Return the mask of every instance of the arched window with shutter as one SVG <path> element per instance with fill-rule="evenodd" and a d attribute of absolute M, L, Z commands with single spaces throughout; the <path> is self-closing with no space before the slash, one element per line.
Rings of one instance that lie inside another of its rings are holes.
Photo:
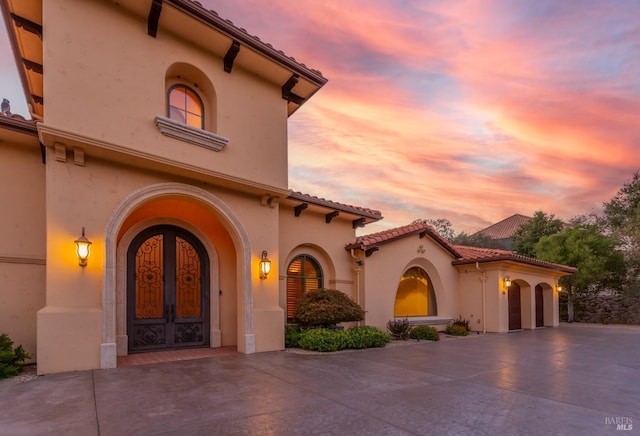
<path fill-rule="evenodd" d="M 295 312 L 300 299 L 305 292 L 323 287 L 323 272 L 317 260 L 308 255 L 303 254 L 295 257 L 290 263 L 287 269 L 286 287 L 287 297 L 287 321 L 293 321 L 295 317 Z"/>

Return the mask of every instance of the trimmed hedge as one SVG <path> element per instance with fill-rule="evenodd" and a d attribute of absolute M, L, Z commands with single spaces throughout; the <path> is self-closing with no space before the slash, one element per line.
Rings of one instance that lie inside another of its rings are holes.
<path fill-rule="evenodd" d="M 295 311 L 295 319 L 305 326 L 314 326 L 327 327 L 345 322 L 360 321 L 364 319 L 365 313 L 361 307 L 348 296 L 339 290 L 329 289 L 319 289 L 306 292 L 301 298 Z"/>
<path fill-rule="evenodd" d="M 440 340 L 439 333 L 435 327 L 424 325 L 420 325 L 422 326 L 417 326 L 412 329 L 410 333 L 410 338 L 418 340 L 427 340 L 436 341 Z"/>
<path fill-rule="evenodd" d="M 450 335 L 459 336 L 467 336 L 469 332 L 464 326 L 454 324 L 452 325 L 448 325 L 446 328 L 445 332 Z"/>
<path fill-rule="evenodd" d="M 357 327 L 351 328 L 343 332 L 346 334 L 347 348 L 352 349 L 359 349 L 380 347 L 384 347 L 390 340 L 389 334 L 375 327 L 365 326 Z"/>
<path fill-rule="evenodd" d="M 292 329 L 285 333 L 285 343 L 288 334 L 292 343 L 303 349 L 312 351 L 327 352 L 337 351 L 345 349 L 359 349 L 379 347 L 385 346 L 390 340 L 389 335 L 385 332 L 377 328 L 368 326 L 356 327 L 345 330 L 336 330 L 320 328 L 307 329 L 297 333 Z M 294 339 L 298 333 L 297 343 Z"/>

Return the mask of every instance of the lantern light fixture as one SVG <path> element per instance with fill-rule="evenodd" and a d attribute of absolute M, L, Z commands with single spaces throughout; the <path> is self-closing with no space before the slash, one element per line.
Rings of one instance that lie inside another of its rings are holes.
<path fill-rule="evenodd" d="M 85 235 L 85 229 L 83 225 L 82 229 L 82 233 L 80 237 L 74 241 L 76 246 L 76 253 L 78 257 L 80 267 L 86 267 L 87 263 L 90 253 L 90 247 L 92 243 Z"/>
<path fill-rule="evenodd" d="M 510 288 L 512 282 L 509 276 L 508 275 L 504 277 L 504 283 L 506 288 Z"/>
<path fill-rule="evenodd" d="M 266 279 L 271 270 L 271 261 L 268 259 L 266 250 L 263 250 L 261 254 L 260 267 L 260 279 Z"/>

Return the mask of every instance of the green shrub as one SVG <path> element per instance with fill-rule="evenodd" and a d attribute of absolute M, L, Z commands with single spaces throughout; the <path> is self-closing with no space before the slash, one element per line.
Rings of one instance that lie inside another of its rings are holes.
<path fill-rule="evenodd" d="M 412 329 L 410 333 L 410 339 L 424 340 L 439 341 L 439 334 L 436 328 L 431 326 L 421 325 L 423 326 L 417 326 Z"/>
<path fill-rule="evenodd" d="M 301 348 L 314 351 L 327 352 L 337 351 L 346 348 L 346 340 L 344 331 L 326 329 L 322 328 L 306 330 L 302 333 L 298 342 Z"/>
<path fill-rule="evenodd" d="M 300 348 L 299 340 L 303 332 L 302 327 L 295 325 L 285 325 L 285 348 Z"/>
<path fill-rule="evenodd" d="M 21 345 L 13 349 L 13 342 L 7 334 L 0 334 L 0 379 L 12 377 L 19 374 L 22 370 L 22 366 L 25 360 L 32 357 L 25 351 Z"/>
<path fill-rule="evenodd" d="M 379 347 L 383 347 L 391 340 L 387 333 L 375 327 L 367 326 L 360 327 L 356 327 L 345 330 L 346 348 L 353 349 L 359 349 Z"/>
<path fill-rule="evenodd" d="M 310 291 L 305 293 L 300 300 L 295 313 L 296 320 L 305 326 L 315 326 L 328 327 L 339 323 L 363 320 L 365 313 L 361 307 L 345 294 L 338 290 L 328 289 L 319 289 Z"/>
<path fill-rule="evenodd" d="M 468 335 L 469 331 L 465 327 L 460 325 L 453 324 L 447 326 L 445 332 L 450 335 L 459 336 L 464 336 Z"/>
<path fill-rule="evenodd" d="M 388 321 L 387 325 L 387 329 L 391 335 L 392 338 L 399 340 L 408 340 L 410 333 L 411 327 L 409 322 L 407 318 L 399 320 L 392 320 Z"/>
<path fill-rule="evenodd" d="M 467 331 L 467 332 L 471 330 L 470 327 L 470 321 L 465 319 L 462 319 L 461 315 L 460 317 L 452 321 L 452 324 L 458 326 L 464 327 Z"/>
<path fill-rule="evenodd" d="M 362 327 L 356 327 L 345 330 L 338 330 L 319 328 L 314 329 L 302 330 L 299 334 L 298 344 L 300 348 L 313 351 L 327 352 L 338 351 L 344 349 L 360 349 L 378 347 L 382 347 L 386 345 L 390 339 L 387 333 L 375 327 L 364 326 Z"/>

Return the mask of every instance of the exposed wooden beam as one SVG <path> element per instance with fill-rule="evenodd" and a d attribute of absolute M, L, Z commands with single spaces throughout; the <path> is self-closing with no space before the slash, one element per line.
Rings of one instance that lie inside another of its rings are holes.
<path fill-rule="evenodd" d="M 294 74 L 289 79 L 282 87 L 282 98 L 287 100 L 288 102 L 292 102 L 299 105 L 303 104 L 306 100 L 292 92 L 293 87 L 298 83 L 299 77 L 298 75 Z"/>
<path fill-rule="evenodd" d="M 366 219 L 364 218 L 358 218 L 360 219 L 353 220 L 352 223 L 352 228 L 355 229 L 359 228 L 360 227 L 364 227 L 366 223 Z"/>
<path fill-rule="evenodd" d="M 26 68 L 29 70 L 39 74 L 43 74 L 43 66 L 40 64 L 24 58 L 22 58 L 22 61 Z"/>
<path fill-rule="evenodd" d="M 240 49 L 240 43 L 234 40 L 228 50 L 224 57 L 224 71 L 230 74 L 233 68 L 234 61 Z"/>
<path fill-rule="evenodd" d="M 161 15 L 162 7 L 163 0 L 153 0 L 150 9 L 148 17 L 148 35 L 149 35 L 155 38 L 157 35 L 158 28 L 160 16 Z"/>
<path fill-rule="evenodd" d="M 42 25 L 36 23 L 13 13 L 10 14 L 16 26 L 36 35 L 42 40 L 43 38 L 43 31 Z"/>
<path fill-rule="evenodd" d="M 365 257 L 369 257 L 375 252 L 379 250 L 379 247 L 377 246 L 373 246 L 368 248 L 365 250 Z"/>
<path fill-rule="evenodd" d="M 296 217 L 299 217 L 303 210 L 307 209 L 309 205 L 307 204 L 309 203 L 303 203 L 294 207 L 294 213 Z"/>
<path fill-rule="evenodd" d="M 334 211 L 325 215 L 325 221 L 327 224 L 331 223 L 332 219 L 338 216 L 339 215 L 339 211 Z"/>

